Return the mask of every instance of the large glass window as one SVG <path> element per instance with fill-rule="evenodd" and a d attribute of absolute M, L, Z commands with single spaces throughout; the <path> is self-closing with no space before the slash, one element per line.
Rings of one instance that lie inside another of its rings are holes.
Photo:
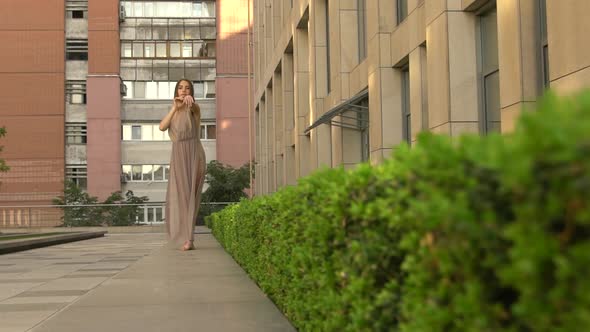
<path fill-rule="evenodd" d="M 146 182 L 151 181 L 162 182 L 168 180 L 169 169 L 169 165 L 149 165 L 143 164 L 141 165 L 122 165 L 122 179 L 126 182 Z"/>
<path fill-rule="evenodd" d="M 409 65 L 405 65 L 401 70 L 402 103 L 402 113 L 403 133 L 404 139 L 407 143 L 411 145 L 412 140 L 411 131 L 411 122 L 410 99 L 410 84 Z"/>
<path fill-rule="evenodd" d="M 172 99 L 174 95 L 174 88 L 177 81 L 124 81 L 125 86 L 127 86 L 127 94 L 122 98 L 127 99 L 154 99 L 165 100 Z M 194 93 L 195 99 L 214 99 L 216 96 L 215 81 L 211 80 L 206 81 L 193 81 Z M 182 77 L 183 67 L 176 68 L 178 67 L 163 67 L 163 68 L 170 71 L 170 76 L 178 76 L 178 78 Z M 178 71 L 178 74 L 172 74 Z"/>
<path fill-rule="evenodd" d="M 207 41 L 173 41 L 163 42 L 144 41 L 146 42 L 138 41 L 133 42 L 127 41 L 123 41 L 121 44 L 121 58 L 165 58 L 169 57 L 180 58 L 214 58 L 216 55 L 216 48 L 215 41 L 205 40 Z"/>
<path fill-rule="evenodd" d="M 159 124 L 123 124 L 122 127 L 122 139 L 125 141 L 168 141 L 169 139 L 167 132 L 163 132 L 159 130 Z"/>
<path fill-rule="evenodd" d="M 66 143 L 71 144 L 87 144 L 87 130 L 86 123 L 66 123 L 65 129 L 66 139 Z"/>
<path fill-rule="evenodd" d="M 481 119 L 484 132 L 500 131 L 500 103 L 499 80 L 498 46 L 497 23 L 497 16 L 495 7 L 492 11 L 488 12 L 480 17 L 480 28 L 481 46 L 480 50 L 481 58 L 481 83 L 483 91 L 482 95 L 483 99 L 483 110 Z"/>
<path fill-rule="evenodd" d="M 84 190 L 88 189 L 87 188 L 87 165 L 75 165 L 71 164 L 66 166 L 66 179 L 67 179 L 75 183 L 79 187 Z"/>
<path fill-rule="evenodd" d="M 216 139 L 216 125 L 211 123 L 202 123 L 200 129 L 200 138 L 203 139 L 208 140 L 212 140 Z"/>
<path fill-rule="evenodd" d="M 546 0 L 539 0 L 539 14 L 540 42 L 540 59 L 541 71 L 543 90 L 549 88 L 550 81 L 549 70 L 548 48 L 547 25 L 547 21 Z"/>
<path fill-rule="evenodd" d="M 66 42 L 66 60 L 88 60 L 88 39 L 68 39 Z"/>
<path fill-rule="evenodd" d="M 164 179 L 164 165 L 154 165 L 154 181 L 163 181 Z"/>
<path fill-rule="evenodd" d="M 139 1 L 135 2 L 127 1 L 122 1 L 121 3 L 125 8 L 127 17 L 215 17 L 215 1 Z"/>
<path fill-rule="evenodd" d="M 329 0 L 325 0 L 326 8 L 325 16 L 326 32 L 326 52 L 327 60 L 326 58 L 327 82 L 327 90 L 329 94 L 331 91 L 331 63 L 330 65 L 331 57 L 330 59 L 331 47 L 330 41 L 329 16 L 330 8 L 329 4 Z"/>
<path fill-rule="evenodd" d="M 402 22 L 408 15 L 408 0 L 397 0 L 397 22 L 398 24 Z"/>
<path fill-rule="evenodd" d="M 369 99 L 368 97 L 361 100 L 358 105 L 363 108 L 368 110 L 366 111 L 362 112 L 358 112 L 358 118 L 357 122 L 358 122 L 360 128 L 361 146 L 361 161 L 365 162 L 369 160 L 370 156 L 370 135 L 368 123 L 369 123 L 369 114 L 368 109 L 369 105 Z"/>
<path fill-rule="evenodd" d="M 80 80 L 67 80 L 66 83 L 66 99 L 69 104 L 86 104 L 87 95 L 86 92 L 86 81 Z"/>
<path fill-rule="evenodd" d="M 358 38 L 359 44 L 359 62 L 361 62 L 366 58 L 367 54 L 367 45 L 366 12 L 366 0 L 358 0 L 358 28 L 359 34 Z"/>

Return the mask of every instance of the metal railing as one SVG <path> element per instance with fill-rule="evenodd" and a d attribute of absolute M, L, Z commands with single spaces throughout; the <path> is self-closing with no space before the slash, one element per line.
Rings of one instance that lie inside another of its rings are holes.
<path fill-rule="evenodd" d="M 150 202 L 139 204 L 95 204 L 87 205 L 79 204 L 57 205 L 26 205 L 0 206 L 0 228 L 23 228 L 46 227 L 68 227 L 111 226 L 157 225 L 165 223 L 165 202 Z M 201 204 L 196 223 L 200 225 L 204 224 L 204 217 L 214 212 L 218 211 L 235 202 L 209 202 Z"/>

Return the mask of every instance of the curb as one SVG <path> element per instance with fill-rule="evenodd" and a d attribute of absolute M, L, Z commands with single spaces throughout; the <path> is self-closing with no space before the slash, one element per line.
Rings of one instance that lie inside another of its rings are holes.
<path fill-rule="evenodd" d="M 45 237 L 37 239 L 32 239 L 16 240 L 5 243 L 0 243 L 0 255 L 10 253 L 28 250 L 38 248 L 60 244 L 84 240 L 101 237 L 103 237 L 108 231 L 95 231 L 91 232 L 65 234 Z"/>

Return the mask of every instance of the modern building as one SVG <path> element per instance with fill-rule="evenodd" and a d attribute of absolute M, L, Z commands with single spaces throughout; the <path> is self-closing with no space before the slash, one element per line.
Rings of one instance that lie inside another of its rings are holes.
<path fill-rule="evenodd" d="M 49 225 L 59 223 L 59 212 L 39 206 L 50 204 L 53 198 L 63 195 L 65 179 L 72 180 L 92 195 L 105 200 L 112 192 L 132 190 L 137 196 L 148 196 L 150 202 L 165 202 L 171 143 L 167 134 L 159 131 L 159 122 L 170 109 L 175 83 L 182 77 L 194 83 L 196 101 L 200 104 L 202 114 L 201 137 L 208 161 L 215 160 L 237 166 L 249 161 L 248 146 L 247 76 L 246 65 L 247 0 L 175 0 L 171 1 L 119 0 L 5 0 L 0 5 L 0 36 L 6 43 L 0 56 L 0 127 L 4 125 L 9 133 L 0 142 L 5 149 L 0 155 L 12 169 L 0 175 L 0 226 Z M 155 205 L 144 212 L 143 221 L 162 221 L 163 207 Z M 218 51 L 222 76 L 218 78 Z M 217 94 L 223 95 L 218 106 Z"/>
<path fill-rule="evenodd" d="M 547 87 L 566 94 L 590 85 L 590 48 L 585 41 L 585 33 L 590 27 L 590 21 L 584 17 L 590 10 L 590 2 L 585 0 L 304 0 L 282 1 L 254 0 L 254 38 L 255 86 L 253 99 L 256 155 L 256 194 L 271 193 L 320 167 L 351 167 L 363 161 L 382 162 L 401 142 L 414 143 L 418 133 L 425 130 L 452 136 L 468 133 L 510 132 L 522 110 L 533 105 Z"/>

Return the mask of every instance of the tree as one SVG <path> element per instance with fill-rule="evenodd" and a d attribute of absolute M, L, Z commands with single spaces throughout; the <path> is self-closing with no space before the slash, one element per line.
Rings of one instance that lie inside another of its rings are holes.
<path fill-rule="evenodd" d="M 124 198 L 120 191 L 113 192 L 102 204 L 116 204 L 112 206 L 91 206 L 98 204 L 98 198 L 90 195 L 82 190 L 75 182 L 67 180 L 65 185 L 64 196 L 53 200 L 53 204 L 61 205 L 64 212 L 63 221 L 65 226 L 127 226 L 135 224 L 137 216 L 141 207 L 136 204 L 142 204 L 148 201 L 148 197 L 144 196 L 138 197 L 134 195 L 132 191 L 127 191 Z"/>
<path fill-rule="evenodd" d="M 62 206 L 64 214 L 62 218 L 64 224 L 63 225 L 68 227 L 75 226 L 102 226 L 102 211 L 101 207 L 92 207 L 87 205 L 93 205 L 98 203 L 98 198 L 91 196 L 85 192 L 73 181 L 67 180 L 65 184 L 64 195 L 65 196 L 53 199 L 53 204 Z"/>
<path fill-rule="evenodd" d="M 238 202 L 241 198 L 248 197 L 244 191 L 244 190 L 250 187 L 249 182 L 249 164 L 247 163 L 237 169 L 231 166 L 223 164 L 214 160 L 208 164 L 207 169 L 206 180 L 209 186 L 203 195 L 203 201 L 208 202 Z"/>
<path fill-rule="evenodd" d="M 206 216 L 223 208 L 223 205 L 205 204 L 216 202 L 237 202 L 246 197 L 245 189 L 250 188 L 249 170 L 249 162 L 237 169 L 231 166 L 223 164 L 213 159 L 207 166 L 206 180 L 208 184 L 208 188 L 203 194 L 201 202 L 203 203 L 200 208 L 198 222 L 201 223 Z"/>
<path fill-rule="evenodd" d="M 5 172 L 9 170 L 10 169 L 9 166 L 7 166 L 5 162 L 1 157 L 0 160 L 0 172 Z M 7 133 L 5 127 L 0 127 L 0 137 L 4 137 L 6 134 Z M 2 152 L 3 148 L 3 146 L 0 146 L 0 152 Z"/>
<path fill-rule="evenodd" d="M 133 191 L 130 190 L 125 193 L 125 197 L 122 196 L 122 192 L 120 191 L 113 192 L 110 197 L 105 200 L 104 204 L 118 204 L 118 206 L 107 206 L 103 215 L 106 224 L 110 226 L 130 226 L 134 224 L 139 213 L 140 205 L 148 201 L 148 197 L 144 196 L 138 197 L 134 195 Z"/>

